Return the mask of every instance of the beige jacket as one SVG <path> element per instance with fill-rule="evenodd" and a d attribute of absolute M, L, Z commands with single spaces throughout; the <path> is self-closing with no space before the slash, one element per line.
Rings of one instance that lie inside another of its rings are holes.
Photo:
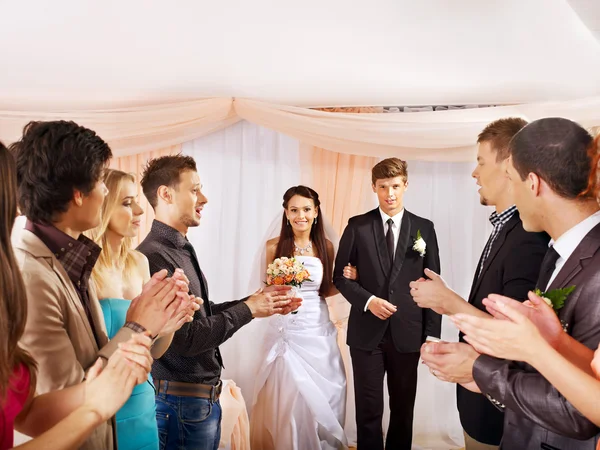
<path fill-rule="evenodd" d="M 133 333 L 129 328 L 122 328 L 109 343 L 102 312 L 95 293 L 91 288 L 90 293 L 92 315 L 100 349 L 94 337 L 93 332 L 77 292 L 63 267 L 44 243 L 36 236 L 28 230 L 24 230 L 12 240 L 16 257 L 24 279 L 28 300 L 28 314 L 25 331 L 20 343 L 34 358 L 38 366 L 36 393 L 40 394 L 74 385 L 82 382 L 86 371 L 96 360 L 100 354 L 108 358 L 117 348 L 117 343 L 127 341 Z M 86 450 L 115 449 L 114 419 L 103 424 L 96 429 L 81 448 Z"/>

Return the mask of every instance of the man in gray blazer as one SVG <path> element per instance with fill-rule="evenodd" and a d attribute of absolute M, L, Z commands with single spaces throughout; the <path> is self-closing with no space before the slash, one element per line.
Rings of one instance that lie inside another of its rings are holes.
<path fill-rule="evenodd" d="M 511 142 L 512 159 L 506 172 L 526 231 L 545 231 L 553 238 L 542 265 L 537 285 L 544 292 L 575 285 L 575 290 L 568 296 L 563 307 L 557 313 L 566 331 L 575 339 L 591 349 L 597 348 L 600 341 L 600 303 L 597 298 L 600 287 L 600 214 L 597 200 L 586 192 L 592 157 L 587 153 L 593 139 L 588 132 L 574 122 L 559 118 L 548 118 L 532 122 L 517 133 Z M 598 441 L 600 429 L 578 412 L 544 377 L 528 364 L 497 359 L 486 355 L 470 357 L 470 364 L 453 365 L 443 358 L 449 354 L 442 347 L 452 345 L 454 360 L 473 353 L 460 344 L 433 344 L 424 349 L 424 357 L 434 364 L 436 359 L 443 361 L 437 369 L 445 379 L 458 379 L 465 385 L 468 381 L 468 370 L 477 387 L 494 405 L 505 411 L 504 431 L 501 449 L 594 450 Z"/>

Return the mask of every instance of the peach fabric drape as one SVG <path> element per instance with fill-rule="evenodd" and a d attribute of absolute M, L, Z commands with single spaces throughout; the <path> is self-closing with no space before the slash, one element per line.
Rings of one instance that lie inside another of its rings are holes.
<path fill-rule="evenodd" d="M 138 245 L 144 238 L 150 230 L 151 225 L 154 218 L 154 214 L 152 209 L 143 193 L 140 183 L 143 169 L 148 160 L 162 156 L 173 154 L 181 153 L 181 145 L 175 145 L 166 148 L 134 155 L 118 157 L 111 160 L 110 167 L 119 170 L 135 175 L 138 191 L 138 202 L 144 211 L 141 221 L 137 237 L 133 240 L 134 247 Z"/>
<path fill-rule="evenodd" d="M 237 386 L 233 380 L 223 380 L 223 389 L 220 399 L 222 410 L 221 437 L 219 449 L 228 450 L 250 450 L 249 419 L 245 401 L 242 395 L 241 389 Z"/>
<path fill-rule="evenodd" d="M 115 157 L 153 151 L 186 142 L 226 127 L 240 120 L 233 108 L 232 98 L 212 98 L 200 100 L 112 110 L 86 111 L 0 111 L 0 140 L 7 144 L 19 139 L 24 126 L 31 120 L 71 120 L 96 132 L 110 145 Z"/>
<path fill-rule="evenodd" d="M 471 161 L 475 153 L 474 137 L 489 121 L 508 116 L 520 116 L 530 120 L 550 116 L 559 116 L 572 119 L 587 127 L 600 126 L 600 96 L 571 101 L 429 112 L 362 114 L 344 113 L 272 104 L 248 99 L 217 98 L 105 111 L 66 111 L 54 112 L 32 111 L 0 111 L 0 139 L 7 144 L 19 138 L 24 125 L 31 120 L 72 120 L 93 129 L 109 143 L 117 157 L 158 149 L 185 142 L 210 133 L 243 119 L 281 132 L 309 144 L 337 152 L 375 157 L 397 156 L 407 160 L 446 161 Z"/>

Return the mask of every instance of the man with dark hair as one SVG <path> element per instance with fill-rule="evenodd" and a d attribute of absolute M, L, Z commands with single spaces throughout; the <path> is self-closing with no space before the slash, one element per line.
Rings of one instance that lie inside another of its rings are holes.
<path fill-rule="evenodd" d="M 202 190 L 194 159 L 184 155 L 172 155 L 150 160 L 145 168 L 141 182 L 144 193 L 155 212 L 155 219 L 150 232 L 137 249 L 148 258 L 151 273 L 166 269 L 170 274 L 177 267 L 183 268 L 189 279 L 189 286 L 191 293 L 204 299 L 204 305 L 195 313 L 193 322 L 185 324 L 175 334 L 171 345 L 164 355 L 153 364 L 152 373 L 157 391 L 156 399 L 157 417 L 161 448 L 173 450 L 184 448 L 203 450 L 216 450 L 219 445 L 221 429 L 221 409 L 219 401 L 222 386 L 220 377 L 223 364 L 219 346 L 255 317 L 265 317 L 275 314 L 286 314 L 298 308 L 301 299 L 289 299 L 289 286 L 269 287 L 241 300 L 215 304 L 209 301 L 207 282 L 203 274 L 194 248 L 186 237 L 189 228 L 200 226 L 201 212 L 207 202 Z"/>
<path fill-rule="evenodd" d="M 526 300 L 528 291 L 534 289 L 549 238 L 545 233 L 530 233 L 525 231 L 513 199 L 506 172 L 509 163 L 511 139 L 528 123 L 519 118 L 504 118 L 488 124 L 478 136 L 477 165 L 472 174 L 480 188 L 479 192 L 481 204 L 496 207 L 490 218 L 493 230 L 483 250 L 474 276 L 470 294 L 467 302 L 451 289 L 438 274 L 425 270 L 429 280 L 411 283 L 411 293 L 418 306 L 434 309 L 441 314 L 452 315 L 458 313 L 489 316 L 482 302 L 490 293 L 498 293 L 522 300 Z M 464 433 L 466 450 L 491 450 L 499 446 L 503 432 L 503 413 L 493 406 L 483 395 L 471 392 L 457 384 L 457 404 Z M 423 357 L 433 374 L 443 378 L 446 365 L 455 363 L 450 356 L 425 353 Z M 453 345 L 463 345 L 477 357 L 475 350 L 464 344 Z M 464 341 L 461 333 L 460 342 Z"/>
<path fill-rule="evenodd" d="M 589 370 L 589 362 L 600 341 L 600 303 L 597 298 L 600 287 L 600 211 L 595 197 L 586 190 L 591 169 L 593 156 L 588 153 L 593 139 L 588 132 L 572 121 L 560 118 L 546 118 L 531 123 L 518 132 L 511 142 L 511 159 L 507 171 L 514 200 L 519 209 L 525 230 L 535 232 L 546 231 L 552 239 L 550 247 L 545 255 L 536 287 L 552 298 L 558 289 L 574 288 L 557 312 L 566 332 L 573 338 L 569 349 L 559 348 L 560 353 L 585 370 Z M 505 411 L 504 431 L 501 449 L 571 449 L 594 450 L 599 439 L 599 429 L 579 412 L 536 370 L 528 364 L 498 359 L 482 354 L 472 360 L 470 376 L 457 375 L 461 383 L 473 390 L 482 392 L 495 406 Z M 431 343 L 434 352 L 449 344 Z M 463 358 L 467 354 L 460 348 L 455 350 Z M 530 307 L 522 310 L 533 314 Z"/>
<path fill-rule="evenodd" d="M 25 229 L 14 243 L 16 257 L 26 285 L 28 301 L 28 317 L 21 344 L 34 358 L 38 366 L 36 393 L 44 393 L 81 383 L 88 368 L 100 357 L 106 360 L 122 342 L 133 362 L 141 362 L 136 352 L 140 331 L 156 336 L 176 309 L 177 289 L 165 279 L 166 273 L 159 274 L 150 281 L 128 311 L 126 324 L 109 343 L 103 317 L 94 288 L 89 284 L 90 276 L 101 249 L 82 233 L 100 224 L 102 206 L 107 190 L 103 180 L 103 173 L 111 156 L 111 151 L 107 144 L 92 131 L 71 122 L 59 121 L 55 122 L 31 122 L 25 127 L 22 139 L 11 146 L 16 162 L 19 203 L 22 212 L 27 218 Z M 108 422 L 94 431 L 81 449 L 111 449 L 115 446 L 112 422 Z"/>
<path fill-rule="evenodd" d="M 335 265 L 334 282 L 341 293 L 352 305 L 348 326 L 347 341 L 351 352 L 355 389 L 358 448 L 373 450 L 383 449 L 382 417 L 384 408 L 383 385 L 386 372 L 390 399 L 390 420 L 385 445 L 385 449 L 410 450 L 412 443 L 413 413 L 416 393 L 419 350 L 427 336 L 440 337 L 441 316 L 432 310 L 419 308 L 410 297 L 409 283 L 424 276 L 424 268 L 430 268 L 439 273 L 440 265 L 436 233 L 432 222 L 406 211 L 403 205 L 403 196 L 408 186 L 407 163 L 397 158 L 387 158 L 372 168 L 373 192 L 378 196 L 379 208 L 350 219 L 341 239 Z M 357 267 L 360 279 L 351 280 L 344 277 L 343 270 L 347 263 Z"/>

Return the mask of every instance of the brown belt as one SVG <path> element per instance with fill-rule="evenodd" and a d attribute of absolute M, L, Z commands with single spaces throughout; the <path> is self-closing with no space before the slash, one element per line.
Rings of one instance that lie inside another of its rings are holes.
<path fill-rule="evenodd" d="M 215 385 L 181 382 L 162 380 L 154 380 L 154 382 L 157 393 L 179 396 L 195 397 L 208 399 L 212 402 L 216 402 L 219 398 L 222 391 L 222 382 L 220 381 Z"/>

